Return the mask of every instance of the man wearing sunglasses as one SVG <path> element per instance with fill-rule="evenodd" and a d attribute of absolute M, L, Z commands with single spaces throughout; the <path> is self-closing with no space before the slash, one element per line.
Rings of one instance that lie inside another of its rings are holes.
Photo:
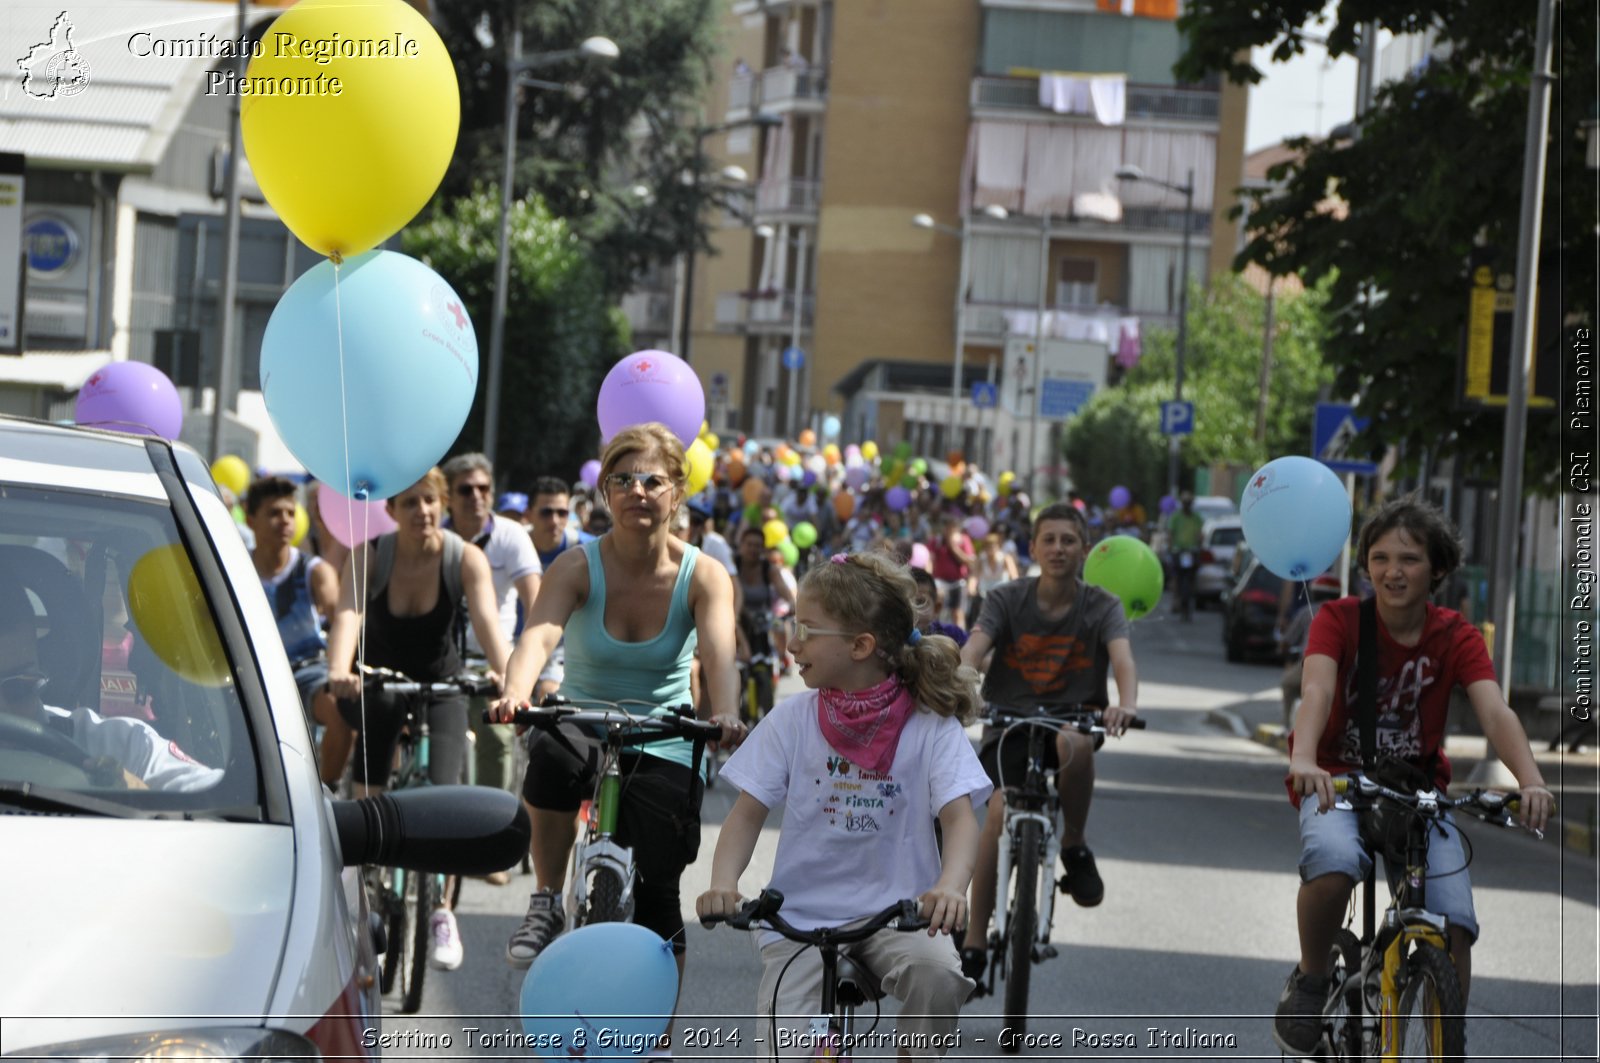
<path fill-rule="evenodd" d="M 32 721 L 71 740 L 85 752 L 82 767 L 94 788 L 119 789 L 131 786 L 177 792 L 196 792 L 216 786 L 224 771 L 199 764 L 143 720 L 131 717 L 104 717 L 87 707 L 70 710 L 45 705 L 40 697 L 47 680 L 38 663 L 36 615 L 22 583 L 10 570 L 0 568 L 0 713 Z"/>
<path fill-rule="evenodd" d="M 447 525 L 464 539 L 480 547 L 489 560 L 501 631 L 508 644 L 512 644 L 536 597 L 543 569 L 526 529 L 517 521 L 497 516 L 490 507 L 493 500 L 493 470 L 485 454 L 469 453 L 450 458 L 441 468 L 448 484 Z M 480 704 L 469 711 L 469 721 L 475 736 L 476 782 L 497 789 L 510 789 L 515 779 L 515 728 L 485 723 Z M 458 632 L 468 653 L 482 658 L 483 653 L 468 623 Z M 504 871 L 486 877 L 494 884 L 504 884 L 510 880 Z"/>
<path fill-rule="evenodd" d="M 570 520 L 572 512 L 569 488 L 566 482 L 556 477 L 542 475 L 534 481 L 529 515 L 532 540 L 543 566 L 546 570 L 562 552 L 573 546 L 592 541 L 596 537 L 576 528 Z M 535 703 L 559 688 L 564 676 L 564 656 L 563 645 L 558 644 L 541 671 L 533 695 Z"/>

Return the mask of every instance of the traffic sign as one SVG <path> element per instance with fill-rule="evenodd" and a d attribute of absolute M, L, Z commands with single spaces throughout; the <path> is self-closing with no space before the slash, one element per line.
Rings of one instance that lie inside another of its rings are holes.
<path fill-rule="evenodd" d="M 994 408 L 998 401 L 998 386 L 994 383 L 983 381 L 972 382 L 971 389 L 971 397 L 973 405 L 980 409 Z"/>
<path fill-rule="evenodd" d="M 1194 403 L 1186 401 L 1170 401 L 1161 403 L 1161 430 L 1163 435 L 1191 435 L 1194 430 Z"/>
<path fill-rule="evenodd" d="M 1045 418 L 1064 419 L 1073 415 L 1093 397 L 1096 389 L 1093 382 L 1066 378 L 1046 378 L 1040 382 L 1039 415 Z"/>
<path fill-rule="evenodd" d="M 805 354 L 799 346 L 789 346 L 784 349 L 781 356 L 781 363 L 784 368 L 790 370 L 798 370 L 804 366 Z"/>
<path fill-rule="evenodd" d="M 728 374 L 721 371 L 713 374 L 710 380 L 709 397 L 713 403 L 728 403 L 730 380 Z"/>
<path fill-rule="evenodd" d="M 1318 403 L 1315 408 L 1313 440 L 1313 455 L 1335 472 L 1371 475 L 1377 471 L 1377 463 L 1369 460 L 1355 460 L 1348 456 L 1351 443 L 1368 426 L 1369 418 L 1355 416 L 1353 406 L 1349 404 Z"/>

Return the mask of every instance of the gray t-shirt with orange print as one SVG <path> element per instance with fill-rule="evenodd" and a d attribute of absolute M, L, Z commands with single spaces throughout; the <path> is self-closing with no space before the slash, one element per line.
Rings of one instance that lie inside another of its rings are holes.
<path fill-rule="evenodd" d="M 1107 682 L 1110 665 L 1107 644 L 1114 639 L 1130 637 L 1130 629 L 1119 599 L 1103 589 L 1080 582 L 1076 600 L 1063 617 L 1051 621 L 1040 612 L 1037 601 L 1038 578 L 1030 577 L 1007 582 L 987 593 L 975 629 L 986 632 L 995 646 L 982 691 L 985 701 L 1016 710 L 1109 704 Z"/>

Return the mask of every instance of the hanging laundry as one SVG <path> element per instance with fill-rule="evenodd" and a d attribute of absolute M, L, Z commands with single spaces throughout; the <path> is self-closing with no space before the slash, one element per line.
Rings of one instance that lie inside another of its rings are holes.
<path fill-rule="evenodd" d="M 1126 114 L 1126 74 L 1097 74 L 1047 73 L 1041 75 L 1039 81 L 1039 105 L 1060 114 L 1076 114 L 1092 116 L 1102 125 L 1122 125 Z"/>

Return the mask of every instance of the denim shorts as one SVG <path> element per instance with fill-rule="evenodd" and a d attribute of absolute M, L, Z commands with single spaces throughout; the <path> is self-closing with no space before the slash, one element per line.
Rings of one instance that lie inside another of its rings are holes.
<path fill-rule="evenodd" d="M 1342 874 L 1359 883 L 1373 864 L 1373 858 L 1360 833 L 1358 814 L 1352 810 L 1335 808 L 1322 815 L 1317 812 L 1318 802 L 1314 795 L 1303 799 L 1300 809 L 1301 852 L 1299 870 L 1302 883 L 1333 873 Z M 1443 823 L 1445 834 L 1431 833 L 1428 854 L 1427 909 L 1445 916 L 1452 926 L 1464 929 L 1474 941 L 1479 934 L 1466 858 L 1459 830 L 1447 813 Z M 1392 890 L 1403 868 L 1392 868 L 1385 859 L 1385 872 Z"/>
<path fill-rule="evenodd" d="M 300 662 L 293 672 L 308 723 L 316 727 L 312 712 L 312 702 L 315 695 L 326 684 L 329 670 L 326 658 L 320 657 Z"/>

